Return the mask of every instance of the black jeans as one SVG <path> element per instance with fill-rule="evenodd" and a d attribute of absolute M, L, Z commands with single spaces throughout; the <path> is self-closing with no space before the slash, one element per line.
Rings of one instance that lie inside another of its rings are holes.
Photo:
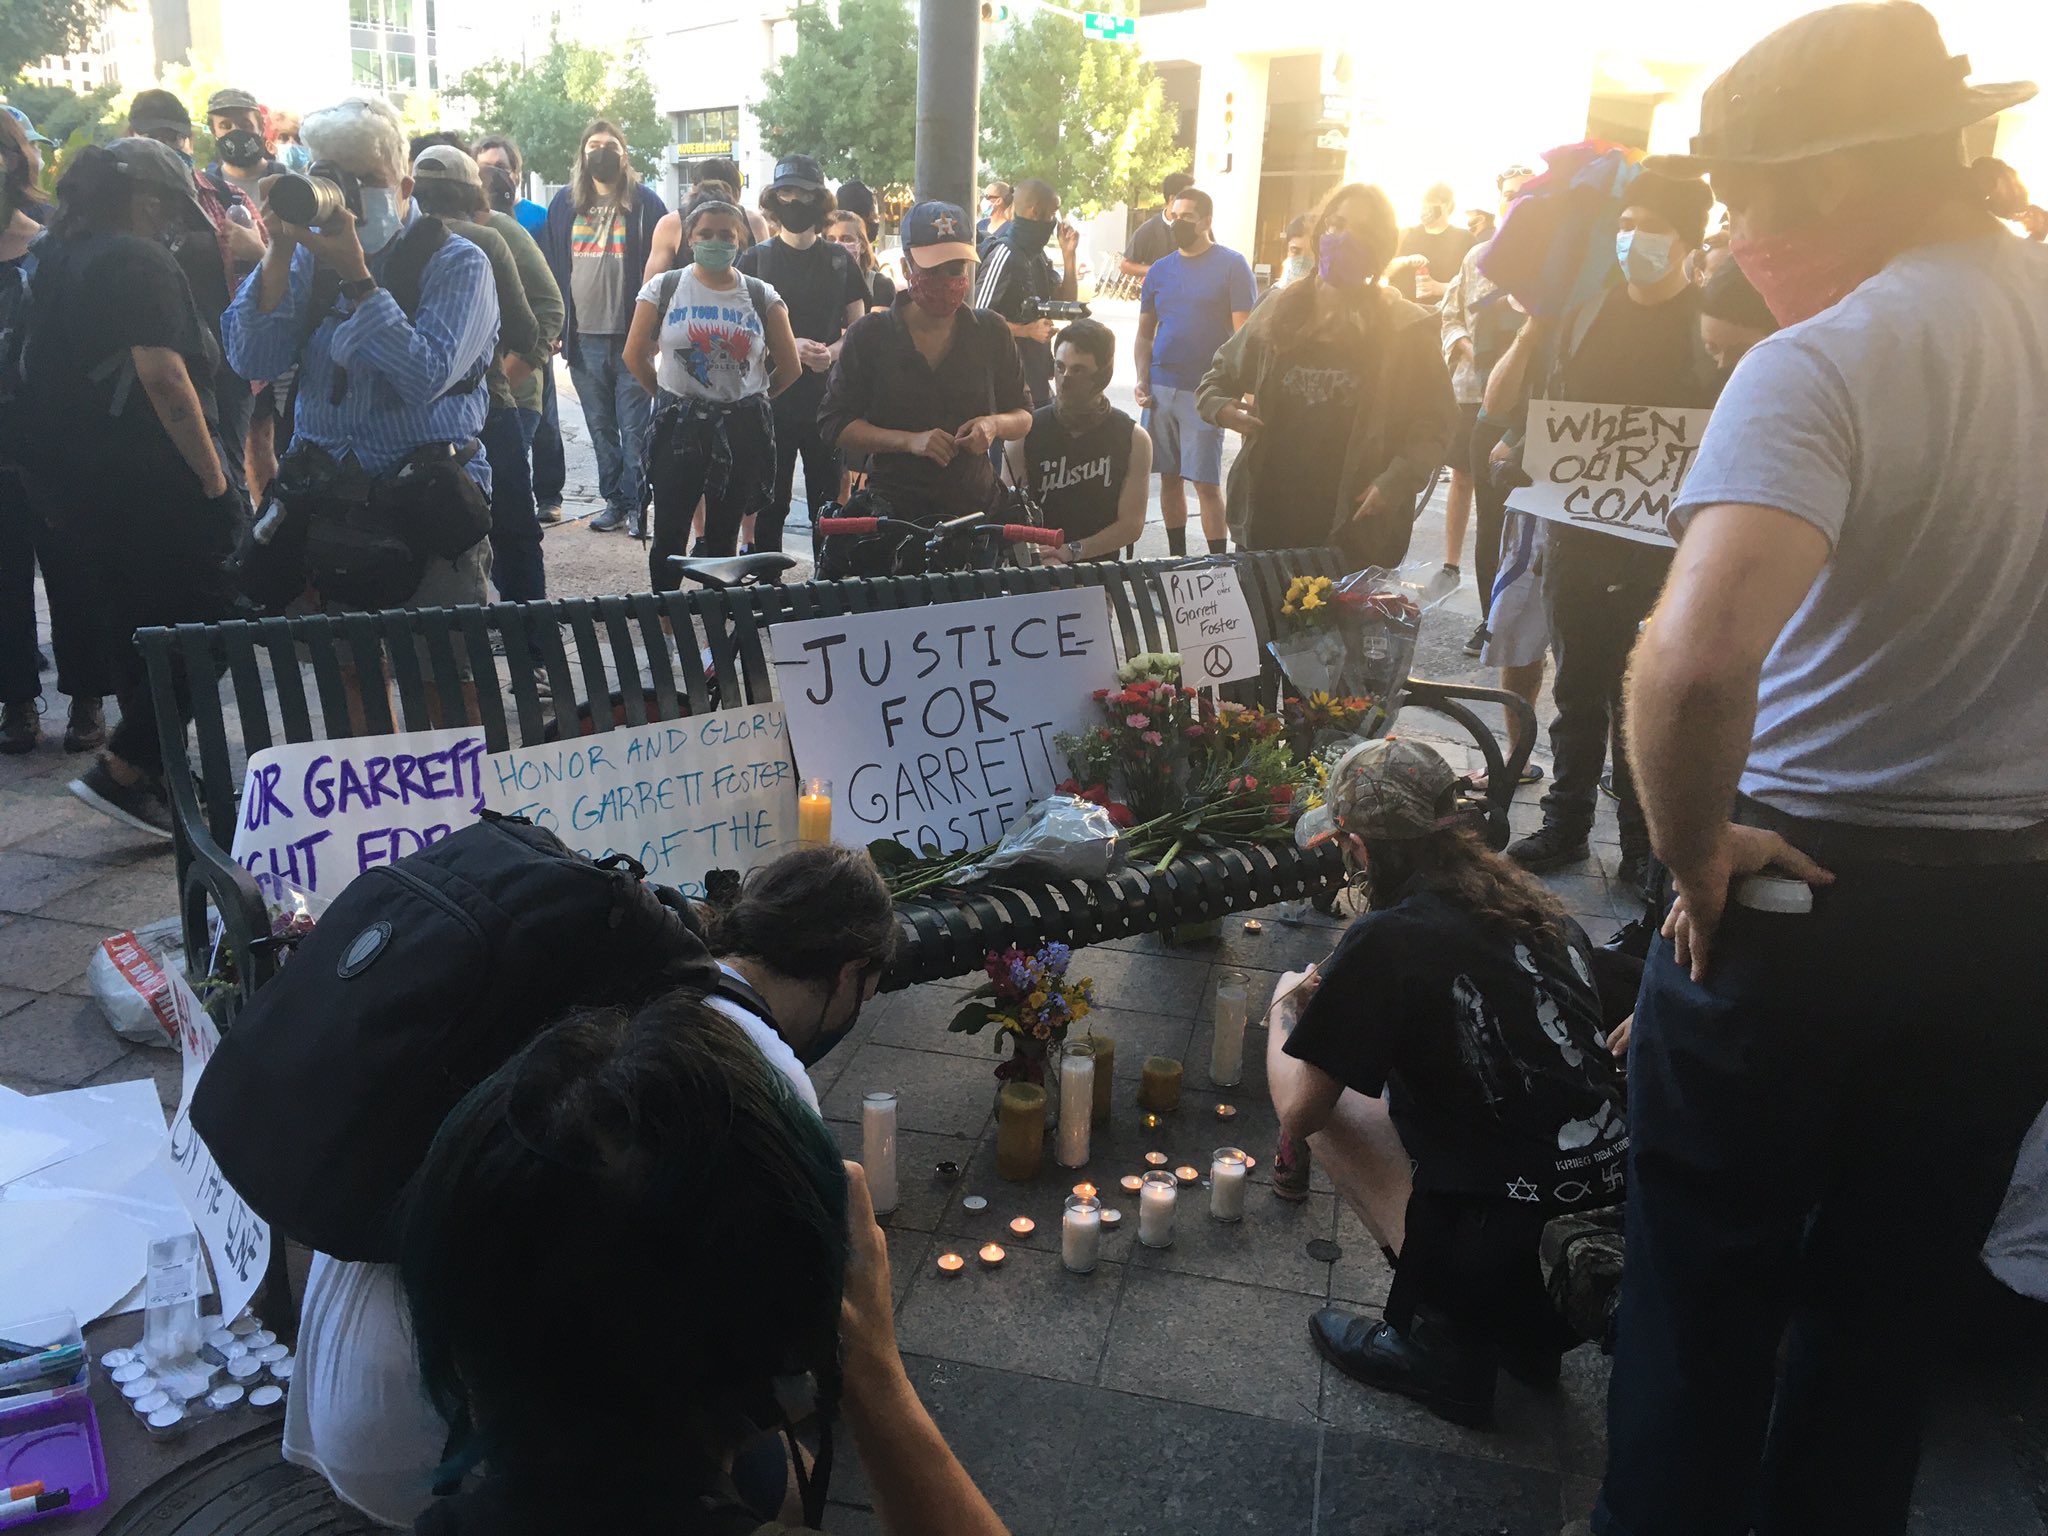
<path fill-rule="evenodd" d="M 546 591 L 542 538 L 528 457 L 530 439 L 526 423 L 531 416 L 515 407 L 492 405 L 480 436 L 492 471 L 491 516 L 492 578 L 501 598 L 510 602 L 544 599 Z"/>
<path fill-rule="evenodd" d="M 766 506 L 756 515 L 754 549 L 765 551 L 782 550 L 782 532 L 792 498 L 795 467 L 800 454 L 803 463 L 808 511 L 814 523 L 824 505 L 836 499 L 839 485 L 839 455 L 824 439 L 818 422 L 827 375 L 806 371 L 795 384 L 774 402 L 775 462 L 773 482 Z"/>
<path fill-rule="evenodd" d="M 1545 553 L 1543 597 L 1556 663 L 1553 692 L 1557 712 L 1549 732 L 1554 762 L 1552 786 L 1541 800 L 1545 821 L 1581 834 L 1592 827 L 1600 776 L 1607 759 L 1610 736 L 1616 744 L 1612 776 L 1619 803 L 1620 839 L 1624 854 L 1649 851 L 1648 832 L 1625 753 L 1618 747 L 1623 738 L 1623 678 L 1640 626 L 1654 606 L 1672 557 L 1670 551 L 1605 534 L 1553 525 Z"/>
<path fill-rule="evenodd" d="M 34 580 L 40 563 L 48 599 L 58 691 L 73 699 L 95 700 L 115 691 L 116 681 L 107 650 L 108 624 L 105 610 L 78 549 L 32 510 L 28 490 L 12 471 L 0 471 L 0 703 L 20 704 L 39 698 L 42 684 L 38 673 Z"/>
<path fill-rule="evenodd" d="M 1406 1207 L 1404 1238 L 1384 1314 L 1396 1327 L 1409 1327 L 1418 1306 L 1430 1307 L 1449 1321 L 1473 1352 L 1498 1358 L 1562 1353 L 1579 1342 L 1549 1300 L 1539 1261 L 1539 1245 L 1548 1212 L 1542 1207 L 1511 1202 L 1503 1198 L 1416 1189 Z"/>
<path fill-rule="evenodd" d="M 532 488 L 538 507 L 559 507 L 562 503 L 566 480 L 565 452 L 560 429 L 558 400 L 554 372 L 555 361 L 551 358 L 543 370 L 543 393 L 540 423 L 534 434 L 531 452 Z"/>
<path fill-rule="evenodd" d="M 653 590 L 677 590 L 682 578 L 669 564 L 670 557 L 683 554 L 699 498 L 706 503 L 706 526 L 699 552 L 713 557 L 735 554 L 741 520 L 751 511 L 759 517 L 773 479 L 776 447 L 772 412 L 763 395 L 726 405 L 689 402 L 664 394 L 657 410 L 649 448 L 649 471 L 654 500 L 653 536 L 648 556 Z"/>
<path fill-rule="evenodd" d="M 1475 513 L 1474 554 L 1482 620 L 1490 616 L 1492 590 L 1500 570 L 1507 492 L 1496 488 L 1489 456 L 1505 431 L 1505 424 L 1482 417 L 1475 425 L 1470 442 L 1471 453 L 1467 468 L 1473 480 Z"/>
<path fill-rule="evenodd" d="M 1810 915 L 1765 914 L 1730 903 L 1703 987 L 1676 966 L 1669 943 L 1655 943 L 1634 1018 L 1630 1079 L 1630 1172 L 1618 1345 L 1609 1400 L 1609 1463 L 1593 1529 L 1605 1536 L 1885 1536 L 1905 1529 L 1931 1356 L 1955 1323 L 1946 1301 L 1971 1268 L 2008 1183 L 2018 1147 L 2048 1095 L 2048 975 L 2037 962 L 2039 915 L 2048 908 L 2048 864 L 1939 869 L 1836 864 L 1837 882 L 1816 892 Z"/>

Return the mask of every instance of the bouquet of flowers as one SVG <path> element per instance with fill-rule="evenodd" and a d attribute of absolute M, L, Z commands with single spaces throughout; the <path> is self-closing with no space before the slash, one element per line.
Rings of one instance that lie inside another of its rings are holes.
<path fill-rule="evenodd" d="M 1121 802 L 1135 822 L 1149 820 L 1176 807 L 1183 793 L 1190 744 L 1204 736 L 1198 690 L 1144 677 L 1114 690 L 1098 689 L 1093 696 L 1104 714 L 1104 723 L 1079 733 L 1061 733 L 1054 740 L 1067 760 L 1076 790 L 1065 791 L 1096 799 L 1095 791 L 1121 790 Z"/>
<path fill-rule="evenodd" d="M 1284 595 L 1282 615 L 1297 620 L 1297 628 L 1314 628 L 1326 626 L 1333 616 L 1332 592 L 1335 584 L 1331 577 L 1320 576 L 1299 576 L 1292 579 Z"/>
<path fill-rule="evenodd" d="M 1412 566 L 1396 573 L 1372 566 L 1329 583 L 1327 578 L 1297 578 L 1295 585 L 1304 586 L 1300 598 L 1283 605 L 1283 615 L 1293 619 L 1289 632 L 1269 642 L 1268 648 L 1297 694 L 1307 699 L 1320 694 L 1368 705 L 1351 734 L 1376 738 L 1389 728 L 1412 663 L 1422 613 L 1455 590 Z M 1328 582 L 1326 591 L 1312 583 Z"/>
<path fill-rule="evenodd" d="M 995 1070 L 999 1083 L 1016 1079 L 1044 1085 L 1049 1058 L 1057 1051 L 1072 1025 L 1088 1016 L 1093 1006 L 1093 979 L 1068 977 L 1071 947 L 1053 941 L 1032 954 L 1016 948 L 988 952 L 984 967 L 990 977 L 962 1005 L 948 1026 L 950 1032 L 977 1034 L 993 1023 L 998 1029 L 991 1045 L 999 1051 L 1006 1037 L 1012 1042 L 1012 1052 Z"/>
<path fill-rule="evenodd" d="M 1289 695 L 1282 698 L 1282 713 L 1289 742 L 1301 758 L 1310 758 L 1321 748 L 1336 742 L 1347 742 L 1360 736 L 1380 734 L 1374 729 L 1378 707 L 1371 699 L 1363 697 L 1340 697 L 1318 690 L 1304 696 Z"/>

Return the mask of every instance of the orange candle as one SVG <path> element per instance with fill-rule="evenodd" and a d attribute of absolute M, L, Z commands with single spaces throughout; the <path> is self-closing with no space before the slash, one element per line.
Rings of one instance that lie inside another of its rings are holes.
<path fill-rule="evenodd" d="M 832 839 L 832 782 L 824 778 L 806 779 L 799 803 L 798 840 L 805 843 L 829 843 Z"/>

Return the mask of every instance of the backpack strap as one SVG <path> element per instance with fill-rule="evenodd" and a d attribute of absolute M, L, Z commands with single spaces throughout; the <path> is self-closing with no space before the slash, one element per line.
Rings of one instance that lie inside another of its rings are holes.
<path fill-rule="evenodd" d="M 745 980 L 721 969 L 712 990 L 712 995 L 729 1001 L 751 1013 L 773 1030 L 775 1023 L 773 1012 L 766 1000 Z"/>
<path fill-rule="evenodd" d="M 657 330 L 660 320 L 665 318 L 667 311 L 671 307 L 683 273 L 683 267 L 677 266 L 669 269 L 661 274 L 659 294 L 657 306 L 659 312 Z"/>
<path fill-rule="evenodd" d="M 741 274 L 750 302 L 762 326 L 764 335 L 768 324 L 769 307 L 766 286 L 762 280 L 744 272 Z"/>

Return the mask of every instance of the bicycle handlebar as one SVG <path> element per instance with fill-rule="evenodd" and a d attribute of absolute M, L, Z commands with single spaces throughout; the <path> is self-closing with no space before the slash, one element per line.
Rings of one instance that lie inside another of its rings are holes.
<path fill-rule="evenodd" d="M 823 536 L 860 534 L 878 532 L 885 520 L 878 517 L 822 518 L 815 523 L 815 532 Z"/>
<path fill-rule="evenodd" d="M 876 533 L 885 528 L 913 529 L 928 536 L 977 531 L 998 531 L 1006 542 L 1055 547 L 1065 542 L 1063 531 L 1027 525 L 980 523 L 970 526 L 965 518 L 930 528 L 904 520 L 868 516 L 818 519 L 813 530 L 820 536 L 832 536 Z"/>
<path fill-rule="evenodd" d="M 1042 528 L 1031 525 L 1004 525 L 1001 530 L 1003 538 L 1008 542 L 1031 544 L 1047 547 L 1057 547 L 1065 542 L 1063 530 Z"/>

